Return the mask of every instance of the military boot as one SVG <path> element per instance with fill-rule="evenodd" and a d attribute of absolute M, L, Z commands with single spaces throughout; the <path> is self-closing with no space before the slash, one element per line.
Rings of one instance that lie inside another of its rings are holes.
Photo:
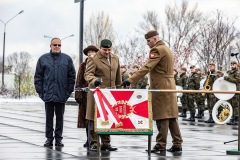
<path fill-rule="evenodd" d="M 188 121 L 194 121 L 195 123 L 195 113 L 191 113 L 190 116 L 191 117 L 186 120 Z"/>
<path fill-rule="evenodd" d="M 182 113 L 178 116 L 181 117 L 186 118 L 188 116 L 186 115 L 187 109 L 183 109 Z"/>
<path fill-rule="evenodd" d="M 237 121 L 235 116 L 232 116 L 230 120 L 227 124 L 228 125 L 237 125 Z"/>
<path fill-rule="evenodd" d="M 207 123 L 215 123 L 213 120 L 212 115 L 210 115 L 208 120 L 204 122 Z"/>
<path fill-rule="evenodd" d="M 196 118 L 203 118 L 204 114 L 204 110 L 199 110 L 198 114 L 194 117 Z"/>

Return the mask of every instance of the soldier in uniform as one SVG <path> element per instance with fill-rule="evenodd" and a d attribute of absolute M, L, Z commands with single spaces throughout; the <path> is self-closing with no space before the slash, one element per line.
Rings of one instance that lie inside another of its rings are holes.
<path fill-rule="evenodd" d="M 101 41 L 100 45 L 100 49 L 96 54 L 94 57 L 89 57 L 88 61 L 87 62 L 86 71 L 84 76 L 86 81 L 88 82 L 88 87 L 90 88 L 94 88 L 99 86 L 102 88 L 106 88 L 106 87 L 110 88 L 114 87 L 121 88 L 121 78 L 120 69 L 119 58 L 115 55 L 111 53 L 112 51 L 112 43 L 109 39 L 105 39 Z M 87 110 L 86 117 L 89 121 L 89 126 L 90 132 L 89 130 L 90 136 L 89 134 L 90 140 L 90 149 L 94 151 L 96 151 L 97 147 L 97 142 L 96 138 L 97 138 L 96 132 L 94 132 L 94 112 L 95 104 L 93 94 L 92 92 L 88 92 Z M 111 147 L 110 142 L 110 136 L 108 135 L 101 135 L 102 144 L 101 145 L 101 150 L 110 151 L 114 151 L 118 149 L 116 148 Z"/>
<path fill-rule="evenodd" d="M 122 82 L 123 81 L 129 78 L 129 76 L 127 72 L 127 68 L 126 65 L 121 65 L 120 70 L 122 78 Z"/>
<path fill-rule="evenodd" d="M 217 75 L 216 71 L 215 70 L 215 65 L 214 63 L 210 63 L 209 66 L 209 70 L 206 77 L 206 81 L 204 83 L 204 87 L 205 89 L 207 85 L 210 86 L 210 90 L 212 90 L 213 85 L 214 81 L 218 78 Z M 217 99 L 213 93 L 208 93 L 210 94 L 206 94 L 207 101 L 207 105 L 209 113 L 209 117 L 207 121 L 204 122 L 208 123 L 214 123 L 212 116 L 212 110 L 214 106 L 217 101 Z"/>
<path fill-rule="evenodd" d="M 145 64 L 134 74 L 127 80 L 124 81 L 122 85 L 127 86 L 131 84 L 135 84 L 145 75 L 150 72 L 150 89 L 176 89 L 176 85 L 175 85 L 173 69 L 174 65 L 174 58 L 172 53 L 162 40 L 160 40 L 158 32 L 154 30 L 150 30 L 145 36 L 148 45 L 151 49 L 149 54 L 149 58 Z M 172 137 L 173 146 L 166 151 L 172 152 L 182 152 L 182 138 L 180 130 L 178 123 L 178 110 L 176 93 L 170 93 L 152 92 L 152 108 L 153 118 L 156 122 L 158 130 L 158 134 L 156 138 L 156 144 L 151 152 L 160 152 L 166 150 L 167 142 L 168 129 L 169 129 Z"/>
<path fill-rule="evenodd" d="M 217 73 L 217 78 L 223 77 L 224 75 L 221 70 L 218 70 Z"/>
<path fill-rule="evenodd" d="M 187 84 L 188 88 L 186 89 L 191 90 L 199 90 L 200 86 L 200 76 L 196 73 L 195 68 L 195 67 L 196 66 L 192 65 L 191 64 L 190 69 L 191 72 L 188 78 L 188 80 Z M 190 112 L 190 117 L 186 120 L 189 121 L 195 121 L 195 107 L 194 102 L 196 94 L 197 93 L 189 93 L 188 96 L 188 109 Z"/>
<path fill-rule="evenodd" d="M 146 87 L 148 83 L 148 78 L 146 75 L 138 81 L 135 85 L 131 85 L 130 88 L 133 89 L 146 89 Z M 133 74 L 139 70 L 139 66 L 138 65 L 134 65 L 132 69 L 132 75 L 135 75 Z"/>
<path fill-rule="evenodd" d="M 174 69 L 174 77 L 175 83 L 176 85 L 180 85 L 180 76 L 179 78 L 177 69 Z"/>
<path fill-rule="evenodd" d="M 185 90 L 187 89 L 187 82 L 188 78 L 186 74 L 187 70 L 184 66 L 182 69 L 181 67 L 181 72 L 179 82 L 180 82 L 180 86 Z M 181 98 L 180 96 L 180 100 L 182 105 L 182 112 L 179 116 L 179 117 L 183 117 L 186 118 L 187 114 L 186 116 L 187 108 L 187 93 L 183 93 L 182 96 Z"/>
<path fill-rule="evenodd" d="M 205 96 L 201 93 L 197 93 L 196 96 L 196 98 L 195 98 L 198 110 L 198 112 L 196 116 L 194 117 L 197 118 L 203 118 L 204 114 L 205 104 Z M 200 81 L 204 79 L 206 77 L 202 76 L 201 70 L 200 68 L 196 68 L 196 71 L 200 78 Z"/>
<path fill-rule="evenodd" d="M 228 81 L 232 83 L 235 83 L 237 87 L 237 91 L 239 91 L 240 89 L 240 73 L 238 69 L 238 65 L 236 61 L 232 61 L 231 64 L 231 70 L 229 72 L 228 76 L 226 76 L 225 75 L 224 80 Z M 231 125 L 236 125 L 238 121 L 238 113 L 239 99 L 239 95 L 237 94 L 235 94 L 233 98 L 229 100 L 229 101 L 233 108 L 233 114 L 232 118 L 231 118 L 229 123 L 226 124 Z"/>

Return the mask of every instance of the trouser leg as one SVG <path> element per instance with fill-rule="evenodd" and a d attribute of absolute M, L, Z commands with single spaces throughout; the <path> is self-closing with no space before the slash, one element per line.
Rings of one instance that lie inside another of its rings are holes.
<path fill-rule="evenodd" d="M 53 139 L 53 130 L 54 132 L 53 125 L 54 109 L 54 103 L 52 102 L 46 102 L 45 105 L 45 113 L 46 117 L 45 132 L 45 136 L 48 140 L 53 141 L 54 137 Z"/>
<path fill-rule="evenodd" d="M 56 121 L 55 136 L 56 141 L 60 141 L 64 138 L 62 137 L 63 131 L 63 127 L 64 115 L 65 107 L 65 103 L 57 103 L 56 101 L 55 105 L 55 109 Z"/>
<path fill-rule="evenodd" d="M 170 119 L 169 120 L 169 128 L 172 138 L 172 140 L 173 146 L 177 147 L 181 147 L 182 146 L 182 142 L 183 142 L 180 130 L 178 123 L 178 120 L 176 118 L 172 118 Z"/>
<path fill-rule="evenodd" d="M 168 129 L 169 123 L 169 119 L 162 119 L 160 120 L 156 120 L 157 130 L 158 128 L 158 134 L 156 138 L 156 139 L 157 144 L 155 145 L 158 145 L 160 149 L 165 149 L 166 147 L 167 141 Z"/>

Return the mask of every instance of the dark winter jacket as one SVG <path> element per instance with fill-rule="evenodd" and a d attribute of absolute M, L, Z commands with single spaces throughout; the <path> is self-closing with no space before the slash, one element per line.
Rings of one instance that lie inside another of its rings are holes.
<path fill-rule="evenodd" d="M 50 52 L 45 54 L 40 57 L 37 63 L 34 79 L 34 82 L 36 90 L 39 95 L 40 98 L 45 102 L 58 102 L 65 103 L 70 96 L 73 91 L 75 82 L 75 71 L 73 63 L 71 57 L 63 53 L 55 54 L 54 54 Z"/>

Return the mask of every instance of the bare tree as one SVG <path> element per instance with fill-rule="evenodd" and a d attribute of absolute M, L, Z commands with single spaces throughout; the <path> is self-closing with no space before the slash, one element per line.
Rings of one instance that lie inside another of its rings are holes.
<path fill-rule="evenodd" d="M 117 47 L 117 52 L 120 59 L 121 64 L 123 64 L 127 66 L 129 68 L 133 68 L 131 67 L 135 64 L 137 64 L 140 66 L 146 61 L 147 57 L 147 52 L 145 39 L 137 36 L 135 35 L 131 35 L 124 39 L 120 38 L 118 38 L 119 41 Z"/>
<path fill-rule="evenodd" d="M 198 38 L 197 42 L 195 46 L 194 51 L 198 53 L 198 60 L 201 60 L 203 63 L 203 68 L 207 68 L 207 66 L 210 62 L 214 62 L 217 63 L 217 67 L 221 70 L 227 68 L 227 65 L 230 59 L 231 48 L 234 47 L 230 44 L 240 35 L 239 33 L 234 26 L 236 20 L 229 21 L 227 17 L 225 19 L 222 12 L 221 11 L 217 11 L 213 18 L 206 18 L 200 26 L 200 34 Z"/>
<path fill-rule="evenodd" d="M 141 34 L 145 34 L 148 31 L 152 29 L 157 30 L 161 29 L 160 28 L 160 25 L 159 16 L 157 12 L 156 11 L 152 11 L 151 10 L 147 11 L 147 12 L 143 14 L 143 21 L 139 23 L 139 29 L 137 29 L 135 30 Z"/>
<path fill-rule="evenodd" d="M 111 19 L 110 19 L 109 15 L 108 15 L 102 11 L 94 14 L 92 14 L 92 15 L 88 21 L 86 22 L 84 34 L 85 38 L 84 37 L 86 46 L 91 44 L 94 45 L 99 46 L 101 40 L 104 39 L 110 39 L 113 43 L 114 41 L 114 33 Z"/>
<path fill-rule="evenodd" d="M 172 50 L 174 54 L 175 58 L 175 67 L 180 67 L 184 65 L 189 63 L 190 58 L 195 58 L 192 56 L 193 50 L 193 48 L 196 42 L 196 40 L 199 34 L 199 30 L 198 25 L 202 18 L 202 13 L 198 11 L 198 7 L 197 4 L 190 8 L 187 1 L 182 1 L 181 6 L 179 6 L 176 4 L 173 6 L 167 5 L 165 9 L 166 19 L 166 27 L 164 27 L 162 31 L 163 35 L 163 39 L 167 42 L 169 46 Z"/>
<path fill-rule="evenodd" d="M 31 55 L 27 52 L 19 52 L 21 53 L 14 52 L 14 53 L 8 56 L 7 58 L 8 66 L 11 67 L 12 72 L 14 72 L 19 75 L 26 75 L 26 74 L 30 69 L 29 63 L 31 60 Z"/>

